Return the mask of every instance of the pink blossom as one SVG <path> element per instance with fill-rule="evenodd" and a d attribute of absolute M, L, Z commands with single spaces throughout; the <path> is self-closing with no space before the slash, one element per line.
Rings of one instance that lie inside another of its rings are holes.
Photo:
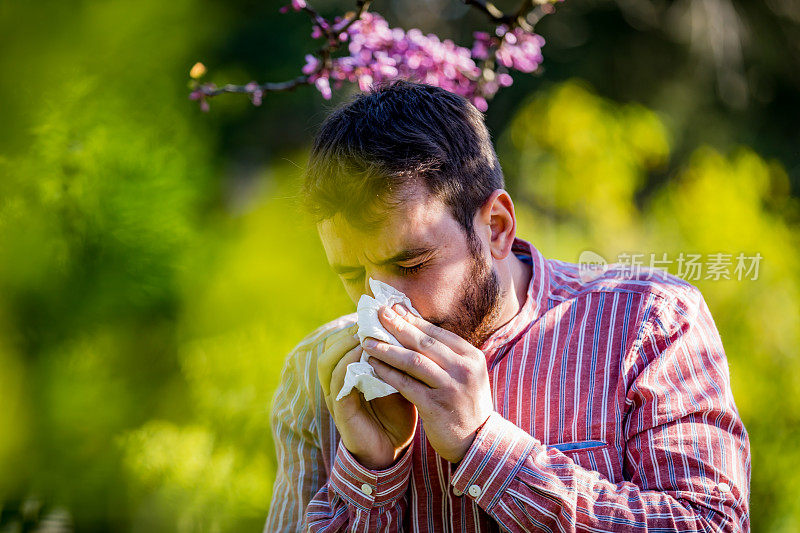
<path fill-rule="evenodd" d="M 470 99 L 479 110 L 485 111 L 488 106 L 487 101 L 502 87 L 509 87 L 514 81 L 507 72 L 496 73 L 491 69 L 482 76 L 478 62 L 489 59 L 492 54 L 502 69 L 513 69 L 524 72 L 534 72 L 542 62 L 541 48 L 545 42 L 541 36 L 527 32 L 518 27 L 511 30 L 503 25 L 496 27 L 494 36 L 486 32 L 475 32 L 471 49 L 460 46 L 449 39 L 441 39 L 433 34 L 424 34 L 418 29 L 390 28 L 386 20 L 376 13 L 367 11 L 345 29 L 349 19 L 338 16 L 332 23 L 322 20 L 313 26 L 311 35 L 315 38 L 324 37 L 329 27 L 335 39 L 347 43 L 347 55 L 331 58 L 330 66 L 320 71 L 321 58 L 310 54 L 305 56 L 305 64 L 301 69 L 315 85 L 325 99 L 331 99 L 331 82 L 336 89 L 345 81 L 358 84 L 359 90 L 366 91 L 375 84 L 400 77 L 435 85 Z M 305 0 L 291 0 L 292 9 L 299 10 L 306 6 Z"/>
<path fill-rule="evenodd" d="M 309 75 L 313 72 L 318 68 L 320 62 L 318 58 L 308 53 L 305 57 L 306 63 L 301 69 L 304 74 Z"/>
<path fill-rule="evenodd" d="M 331 99 L 332 94 L 328 78 L 326 77 L 319 77 L 314 81 L 315 85 L 325 99 Z"/>
<path fill-rule="evenodd" d="M 472 102 L 479 111 L 483 112 L 487 111 L 488 107 L 488 103 L 484 97 L 480 96 L 475 96 L 472 98 Z"/>
<path fill-rule="evenodd" d="M 544 44 L 544 39 L 539 35 L 526 32 L 520 28 L 516 28 L 509 32 L 505 30 L 497 34 L 502 33 L 502 41 L 500 46 L 495 53 L 498 62 L 504 66 L 524 72 L 532 72 L 536 70 L 543 60 L 541 53 L 541 48 Z"/>
<path fill-rule="evenodd" d="M 365 74 L 358 77 L 358 81 L 359 89 L 365 92 L 369 90 L 373 82 L 372 76 L 368 74 Z"/>
<path fill-rule="evenodd" d="M 416 79 L 441 86 L 467 96 L 474 92 L 479 70 L 469 50 L 458 46 L 450 40 L 441 40 L 435 35 L 424 35 L 419 29 L 412 29 L 406 32 L 399 28 L 390 28 L 385 20 L 375 13 L 367 12 L 348 28 L 350 56 L 333 59 L 331 76 L 335 79 L 345 79 L 358 84 L 363 91 L 374 83 L 398 77 Z"/>

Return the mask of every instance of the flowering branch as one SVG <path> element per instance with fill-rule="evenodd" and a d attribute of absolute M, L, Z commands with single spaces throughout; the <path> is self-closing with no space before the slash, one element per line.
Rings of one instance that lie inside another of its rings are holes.
<path fill-rule="evenodd" d="M 522 0 L 518 9 L 507 14 L 485 0 L 463 0 L 465 4 L 483 12 L 496 27 L 493 36 L 485 32 L 474 32 L 475 41 L 471 49 L 458 46 L 448 39 L 442 41 L 434 34 L 424 35 L 417 29 L 405 30 L 390 27 L 380 15 L 368 11 L 372 0 L 357 0 L 356 9 L 330 23 L 304 0 L 292 0 L 290 4 L 279 9 L 284 14 L 290 9 L 308 14 L 312 21 L 312 39 L 325 38 L 324 44 L 313 54 L 308 54 L 300 76 L 287 81 L 262 83 L 251 82 L 245 85 L 228 84 L 219 88 L 214 83 L 200 83 L 199 79 L 207 72 L 203 64 L 198 62 L 190 71 L 190 98 L 200 102 L 201 109 L 208 111 L 208 99 L 223 93 L 244 93 L 249 95 L 254 105 L 261 105 L 264 93 L 292 90 L 301 85 L 315 85 L 325 99 L 332 97 L 331 80 L 337 89 L 345 81 L 357 83 L 362 90 L 367 90 L 372 84 L 388 79 L 402 77 L 436 85 L 469 98 L 482 112 L 488 108 L 487 101 L 503 86 L 510 86 L 513 81 L 507 69 L 535 72 L 542 62 L 541 49 L 545 40 L 534 32 L 535 24 L 546 14 L 554 12 L 553 0 Z M 347 43 L 350 55 L 338 57 L 332 55 Z"/>

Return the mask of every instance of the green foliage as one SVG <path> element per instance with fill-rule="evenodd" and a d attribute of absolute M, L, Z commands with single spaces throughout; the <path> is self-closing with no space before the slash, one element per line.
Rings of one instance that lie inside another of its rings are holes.
<path fill-rule="evenodd" d="M 539 208 L 553 219 L 565 219 L 585 229 L 580 232 L 593 241 L 603 242 L 612 234 L 619 244 L 635 238 L 637 216 L 634 195 L 645 183 L 648 171 L 664 166 L 669 153 L 669 135 L 655 113 L 637 104 L 619 105 L 605 100 L 589 91 L 584 82 L 570 81 L 548 91 L 521 108 L 510 124 L 504 142 L 506 152 L 515 154 L 504 161 L 511 187 L 518 198 Z"/>
<path fill-rule="evenodd" d="M 57 6 L 4 6 L 1 29 L 28 35 L 30 46 L 0 58 L 2 64 L 20 75 L 4 79 L 0 92 L 10 104 L 8 128 L 30 143 L 3 142 L 4 159 L 0 160 L 0 239 L 0 374 L 12 413 L 0 415 L 0 499 L 4 502 L 2 522 L 13 523 L 33 512 L 44 518 L 53 509 L 66 508 L 78 530 L 128 523 L 132 501 L 114 438 L 166 408 L 161 397 L 170 386 L 176 371 L 174 328 L 186 255 L 198 243 L 200 211 L 209 194 L 214 160 L 209 157 L 208 138 L 195 126 L 196 114 L 185 105 L 184 82 L 172 75 L 183 68 L 186 51 L 201 37 L 180 25 L 190 12 L 188 2 L 172 2 L 169 7 L 133 2 L 112 2 L 96 8 L 63 10 Z M 47 18 L 37 23 L 38 10 L 51 8 L 73 32 Z M 160 43 L 149 38 L 159 32 L 177 40 Z M 11 92 L 10 82 L 25 91 Z"/>
<path fill-rule="evenodd" d="M 270 492 L 274 469 L 269 463 L 265 451 L 254 454 L 243 453 L 238 445 L 221 443 L 210 428 L 197 425 L 179 427 L 169 422 L 154 420 L 118 440 L 126 451 L 125 460 L 127 475 L 134 480 L 140 492 L 147 495 L 136 510 L 132 529 L 146 531 L 214 531 L 256 528 L 264 519 L 264 499 Z"/>

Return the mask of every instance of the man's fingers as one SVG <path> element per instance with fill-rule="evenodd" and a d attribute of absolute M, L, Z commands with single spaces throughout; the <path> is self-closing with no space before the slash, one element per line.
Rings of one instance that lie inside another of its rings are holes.
<path fill-rule="evenodd" d="M 333 408 L 332 403 L 333 399 L 331 398 L 330 394 L 323 394 L 323 397 L 329 412 L 332 417 L 333 415 Z"/>
<path fill-rule="evenodd" d="M 406 311 L 402 318 L 414 326 L 424 334 L 429 336 L 437 340 L 458 354 L 462 354 L 467 350 L 475 350 L 474 346 L 458 335 L 448 330 L 435 325 L 427 321 L 423 318 Z M 395 304 L 395 309 L 403 308 L 399 304 Z"/>
<path fill-rule="evenodd" d="M 405 373 L 432 388 L 437 388 L 448 382 L 449 378 L 445 370 L 430 358 L 413 350 L 378 341 L 374 347 L 364 349 L 368 354 Z"/>
<path fill-rule="evenodd" d="M 399 393 L 418 408 L 423 407 L 428 404 L 428 397 L 431 390 L 428 386 L 405 373 L 385 363 L 373 356 L 367 360 L 374 368 L 377 376 L 390 385 L 397 389 Z"/>
<path fill-rule="evenodd" d="M 330 383 L 333 370 L 339 362 L 344 354 L 356 346 L 358 346 L 358 340 L 352 337 L 348 339 L 342 339 L 334 344 L 320 356 L 317 365 L 319 380 L 323 390 L 326 394 L 330 393 Z"/>
<path fill-rule="evenodd" d="M 356 326 L 343 329 L 329 336 L 324 342 L 324 349 L 317 362 L 318 377 L 325 394 L 330 394 L 330 381 L 333 370 L 343 355 L 351 349 L 359 344 L 359 341 L 353 336 L 358 327 Z"/>
<path fill-rule="evenodd" d="M 330 394 L 334 402 L 344 382 L 344 377 L 346 373 L 346 369 L 349 364 L 359 360 L 363 351 L 362 347 L 359 345 L 346 353 L 338 362 L 332 373 L 330 381 Z"/>
<path fill-rule="evenodd" d="M 427 356 L 443 368 L 447 368 L 460 360 L 459 353 L 448 345 L 446 341 L 460 346 L 451 337 L 466 343 L 463 339 L 452 333 L 437 327 L 407 311 L 404 316 L 399 316 L 398 313 L 388 307 L 382 307 L 379 315 L 382 325 L 404 346 Z"/>

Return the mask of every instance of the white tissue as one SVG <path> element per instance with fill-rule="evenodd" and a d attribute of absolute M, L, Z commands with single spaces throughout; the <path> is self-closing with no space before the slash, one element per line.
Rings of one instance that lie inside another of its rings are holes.
<path fill-rule="evenodd" d="M 369 277 L 369 284 L 374 298 L 364 294 L 359 300 L 357 307 L 358 323 L 359 327 L 357 334 L 361 342 L 368 337 L 398 346 L 403 346 L 400 342 L 384 328 L 378 317 L 378 310 L 383 306 L 392 306 L 398 303 L 402 304 L 410 312 L 416 315 L 421 316 L 412 305 L 408 297 L 393 287 L 378 280 Z M 377 377 L 372 366 L 367 361 L 369 355 L 365 351 L 358 362 L 350 363 L 347 367 L 343 386 L 335 399 L 339 401 L 346 396 L 355 388 L 363 393 L 367 401 L 397 392 L 397 390 Z"/>

